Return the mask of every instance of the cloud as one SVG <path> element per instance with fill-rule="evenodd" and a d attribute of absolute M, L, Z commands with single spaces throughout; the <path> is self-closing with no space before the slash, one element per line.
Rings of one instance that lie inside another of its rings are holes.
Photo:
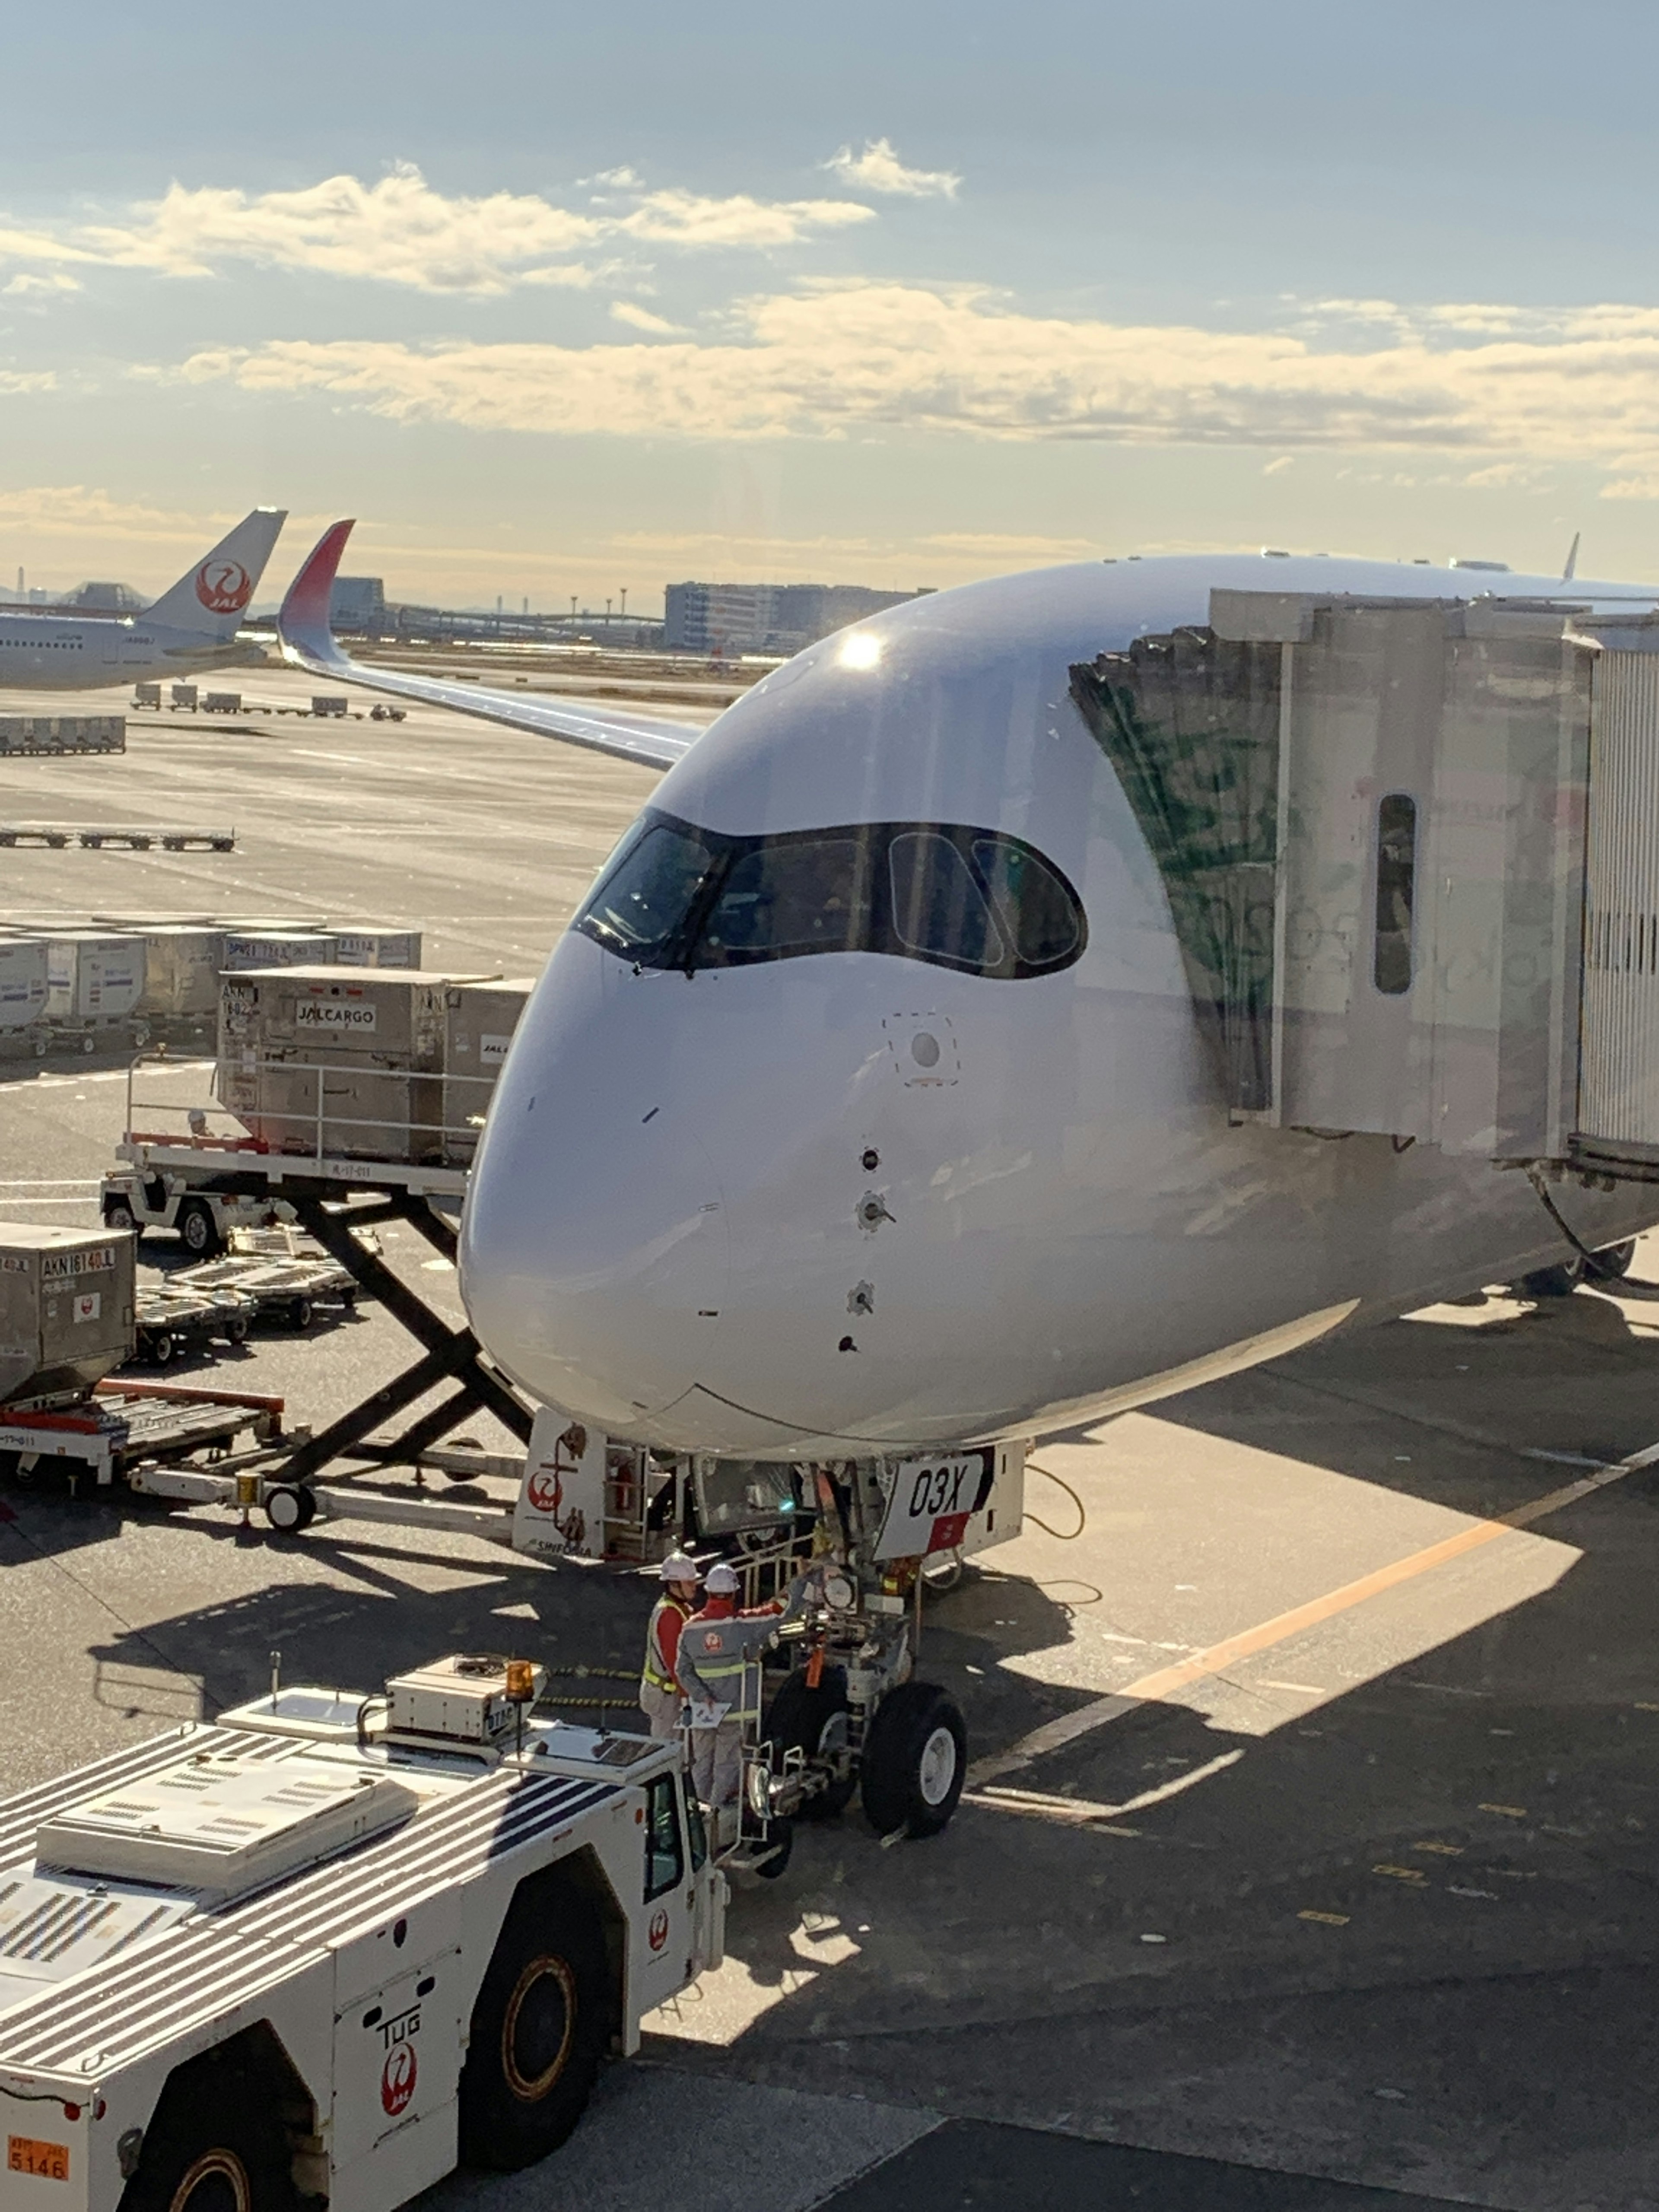
<path fill-rule="evenodd" d="M 854 202 L 822 200 L 766 203 L 742 194 L 722 198 L 705 198 L 670 187 L 646 194 L 636 209 L 617 222 L 616 228 L 630 237 L 660 243 L 702 247 L 763 247 L 797 243 L 816 229 L 844 228 L 875 219 L 875 211 Z"/>
<path fill-rule="evenodd" d="M 94 264 L 146 270 L 171 278 L 204 278 L 232 263 L 402 285 L 430 293 L 496 296 L 520 285 L 584 285 L 608 273 L 580 258 L 609 239 L 686 248 L 767 248 L 800 243 L 815 234 L 874 220 L 874 210 L 845 200 L 767 202 L 745 194 L 712 198 L 672 186 L 646 191 L 632 171 L 615 171 L 602 180 L 614 191 L 577 210 L 530 193 L 448 197 L 429 186 L 419 170 L 405 163 L 372 185 L 344 173 L 299 190 L 252 194 L 239 190 L 173 185 L 161 200 L 135 204 L 126 220 L 29 229 L 0 228 L 0 260 L 70 266 Z"/>
<path fill-rule="evenodd" d="M 956 198 L 962 181 L 959 175 L 947 171 L 927 171 L 905 166 L 889 139 L 884 137 L 866 141 L 861 153 L 854 156 L 849 143 L 842 147 L 822 166 L 849 187 L 890 196 Z"/>
<path fill-rule="evenodd" d="M 1281 455 L 1264 465 L 1261 472 L 1264 477 L 1273 477 L 1291 470 L 1295 465 L 1294 458 L 1290 455 Z"/>
<path fill-rule="evenodd" d="M 52 371 L 19 372 L 0 369 L 0 394 L 14 395 L 52 390 L 57 387 L 57 376 Z"/>
<path fill-rule="evenodd" d="M 78 279 L 59 271 L 44 276 L 25 272 L 15 276 L 0 289 L 4 295 L 47 297 L 76 293 L 82 289 Z"/>
<path fill-rule="evenodd" d="M 613 319 L 642 331 L 659 335 L 674 335 L 682 333 L 684 328 L 634 302 L 618 301 L 612 304 L 611 313 Z"/>
<path fill-rule="evenodd" d="M 136 545 L 206 545 L 222 534 L 246 509 L 212 513 L 164 509 L 116 498 L 105 489 L 76 485 L 33 485 L 0 491 L 0 525 L 11 535 L 25 534 L 34 538 L 77 538 L 94 531 L 100 538 Z"/>

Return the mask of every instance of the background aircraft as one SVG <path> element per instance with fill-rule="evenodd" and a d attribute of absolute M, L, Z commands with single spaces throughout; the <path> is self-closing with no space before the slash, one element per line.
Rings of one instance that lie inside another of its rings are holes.
<path fill-rule="evenodd" d="M 840 1457 L 1048 1431 L 1209 1379 L 1352 1322 L 1380 1319 L 1570 1255 L 1559 1221 L 1598 1250 L 1659 1220 L 1653 1187 L 1559 1183 L 1550 1200 L 1495 1157 L 1498 1138 L 1416 1135 L 1436 1080 L 1417 1029 L 1379 1060 L 1376 1111 L 1295 1127 L 1238 1092 L 1237 1054 L 1194 980 L 1189 906 L 1133 758 L 1133 729 L 1102 726 L 1096 672 L 1208 635 L 1218 592 L 1293 625 L 1317 604 L 1455 640 L 1463 670 L 1525 648 L 1547 675 L 1498 676 L 1498 709 L 1567 729 L 1565 611 L 1638 617 L 1656 605 L 1653 590 L 1348 560 L 1216 556 L 1078 564 L 940 592 L 824 640 L 769 676 L 697 737 L 635 717 L 388 673 L 348 660 L 326 631 L 327 590 L 349 525 L 325 536 L 283 611 L 284 649 L 299 665 L 670 768 L 556 950 L 516 1036 L 479 1152 L 464 1223 L 461 1284 L 474 1327 L 495 1358 L 533 1394 L 622 1437 L 732 1455 Z M 1339 862 L 1358 888 L 1328 948 L 1360 1014 L 1384 1024 L 1407 1004 L 1371 939 L 1396 930 L 1405 866 L 1429 866 L 1459 823 L 1516 813 L 1420 791 L 1425 827 L 1368 856 L 1377 793 L 1358 776 L 1333 799 L 1360 809 Z M 1346 711 L 1415 743 L 1397 678 L 1349 657 Z M 1352 1072 L 1354 1052 L 1319 1047 L 1316 1020 L 1304 1085 Z M 1385 1098 L 1396 1066 L 1422 1068 L 1423 1099 Z M 1406 982 L 1440 988 L 1407 937 Z M 1287 646 L 1266 641 L 1251 664 L 1272 678 Z"/>
<path fill-rule="evenodd" d="M 0 687 L 52 690 L 87 690 L 125 682 L 186 677 L 193 672 L 246 658 L 234 639 L 285 520 L 285 511 L 256 508 L 143 614 L 132 617 L 52 615 L 0 607 Z"/>

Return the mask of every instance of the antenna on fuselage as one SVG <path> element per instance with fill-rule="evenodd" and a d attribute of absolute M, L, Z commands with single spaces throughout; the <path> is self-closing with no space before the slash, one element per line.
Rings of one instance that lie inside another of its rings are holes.
<path fill-rule="evenodd" d="M 1576 532 L 1563 569 L 1561 580 L 1565 582 L 1572 580 L 1575 575 L 1578 554 L 1582 532 Z"/>

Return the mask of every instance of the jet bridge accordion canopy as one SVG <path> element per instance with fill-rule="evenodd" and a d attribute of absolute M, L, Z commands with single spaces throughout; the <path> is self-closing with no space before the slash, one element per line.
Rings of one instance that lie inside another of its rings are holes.
<path fill-rule="evenodd" d="M 1072 670 L 1073 696 L 1117 774 L 1163 875 L 1199 1021 L 1214 1046 L 1219 1096 L 1235 1114 L 1320 1132 L 1370 1132 L 1505 1159 L 1568 1158 L 1594 1134 L 1659 1145 L 1659 656 L 1632 674 L 1635 646 L 1565 603 L 1483 598 L 1434 602 L 1215 591 L 1208 624 L 1143 639 Z M 1648 623 L 1643 648 L 1659 655 L 1659 623 Z"/>

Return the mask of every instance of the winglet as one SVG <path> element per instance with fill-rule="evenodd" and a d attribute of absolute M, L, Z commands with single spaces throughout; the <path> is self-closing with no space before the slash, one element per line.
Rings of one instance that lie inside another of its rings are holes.
<path fill-rule="evenodd" d="M 307 661 L 331 662 L 342 658 L 332 634 L 330 617 L 331 589 L 355 521 L 345 519 L 331 526 L 324 533 L 292 582 L 278 616 L 278 633 L 286 657 L 302 664 Z"/>
<path fill-rule="evenodd" d="M 1571 581 L 1575 576 L 1582 532 L 1576 532 L 1562 573 L 1563 582 Z"/>

